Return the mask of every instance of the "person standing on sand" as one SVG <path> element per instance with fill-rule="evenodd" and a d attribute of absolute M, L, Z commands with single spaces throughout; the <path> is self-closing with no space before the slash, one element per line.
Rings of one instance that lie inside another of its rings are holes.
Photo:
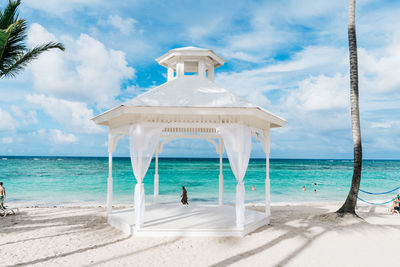
<path fill-rule="evenodd" d="M 187 200 L 187 191 L 183 185 L 182 188 L 182 193 L 181 197 L 182 197 L 181 201 L 183 205 L 187 205 L 189 204 Z"/>
<path fill-rule="evenodd" d="M 396 199 L 393 202 L 392 208 L 391 212 L 393 213 L 397 212 L 400 212 L 400 194 L 398 194 Z"/>
<path fill-rule="evenodd" d="M 6 192 L 2 182 L 0 182 L 0 208 L 4 209 L 5 208 L 3 204 L 6 197 Z"/>

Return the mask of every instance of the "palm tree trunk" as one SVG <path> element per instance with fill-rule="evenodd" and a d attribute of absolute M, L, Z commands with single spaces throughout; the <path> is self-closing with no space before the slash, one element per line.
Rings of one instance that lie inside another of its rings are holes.
<path fill-rule="evenodd" d="M 358 77 L 358 69 L 357 48 L 355 22 L 355 0 L 349 0 L 348 5 L 349 5 L 348 18 L 348 36 L 349 44 L 350 66 L 350 86 L 351 84 L 350 93 L 351 107 L 352 129 L 353 142 L 354 160 L 354 164 L 352 182 L 350 190 L 346 200 L 342 207 L 336 213 L 350 213 L 355 214 L 355 209 L 361 180 L 362 160 L 362 152 L 361 131 L 360 127 L 359 104 Z"/>

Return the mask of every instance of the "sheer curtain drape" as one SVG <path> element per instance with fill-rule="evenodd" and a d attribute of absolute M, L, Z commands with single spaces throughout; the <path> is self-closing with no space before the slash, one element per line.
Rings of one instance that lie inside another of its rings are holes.
<path fill-rule="evenodd" d="M 129 131 L 130 141 L 130 153 L 132 166 L 134 174 L 137 181 L 135 188 L 134 198 L 135 214 L 135 226 L 140 228 L 143 224 L 144 219 L 145 203 L 145 195 L 144 190 L 143 179 L 148 169 L 153 155 L 155 150 L 155 147 L 162 131 L 163 127 L 143 125 L 139 123 L 131 126 Z"/>
<path fill-rule="evenodd" d="M 236 187 L 236 224 L 238 228 L 244 228 L 245 218 L 244 214 L 245 210 L 244 204 L 245 196 L 245 190 L 243 181 L 248 165 L 250 156 L 251 146 L 251 131 L 248 127 L 241 125 L 234 125 L 230 126 L 221 126 L 219 129 L 223 139 L 225 147 L 229 160 L 232 171 L 236 178 L 238 183 Z"/>

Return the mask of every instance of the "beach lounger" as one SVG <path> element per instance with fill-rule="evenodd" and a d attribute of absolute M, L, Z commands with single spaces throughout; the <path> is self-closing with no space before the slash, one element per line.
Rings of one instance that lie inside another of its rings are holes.
<path fill-rule="evenodd" d="M 12 209 L 11 209 L 4 207 L 5 208 L 0 208 L 0 216 L 2 217 L 6 217 L 8 215 L 15 215 L 15 211 Z"/>

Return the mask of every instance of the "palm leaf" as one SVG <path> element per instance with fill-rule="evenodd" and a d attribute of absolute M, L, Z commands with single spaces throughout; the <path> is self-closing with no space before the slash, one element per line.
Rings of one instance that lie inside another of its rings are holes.
<path fill-rule="evenodd" d="M 0 14 L 0 29 L 7 29 L 11 24 L 15 23 L 18 19 L 18 15 L 17 10 L 21 2 L 21 0 L 13 1 L 10 0 L 8 4 L 5 8 Z"/>
<path fill-rule="evenodd" d="M 51 42 L 46 44 L 35 47 L 24 54 L 11 65 L 9 67 L 2 69 L 0 69 L 0 77 L 5 77 L 10 76 L 14 77 L 18 72 L 25 68 L 27 64 L 29 64 L 32 60 L 37 59 L 40 54 L 47 51 L 52 49 L 57 48 L 63 51 L 65 50 L 65 48 L 62 43 L 55 42 Z"/>
<path fill-rule="evenodd" d="M 22 21 L 21 20 L 12 24 L 6 29 L 0 29 L 0 61 L 3 56 L 3 54 L 7 44 L 9 41 L 10 36 L 18 26 L 18 24 L 22 23 Z"/>
<path fill-rule="evenodd" d="M 2 10 L 0 10 L 0 77 L 14 76 L 42 53 L 51 49 L 57 48 L 61 50 L 65 49 L 62 43 L 52 42 L 29 49 L 26 45 L 27 31 L 27 25 L 26 21 L 22 19 L 18 19 L 19 14 L 16 12 L 22 0 L 17 0 L 15 1 L 9 0 L 8 5 Z"/>

